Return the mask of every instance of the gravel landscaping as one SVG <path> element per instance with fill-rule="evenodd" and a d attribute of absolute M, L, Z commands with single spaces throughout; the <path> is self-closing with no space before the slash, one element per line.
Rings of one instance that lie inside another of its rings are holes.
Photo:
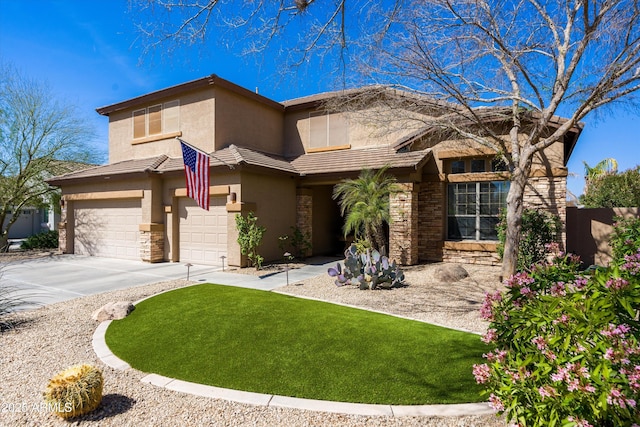
<path fill-rule="evenodd" d="M 203 425 L 222 426 L 498 426 L 506 426 L 504 419 L 492 416 L 440 417 L 374 417 L 333 414 L 300 410 L 256 406 L 194 396 L 159 388 L 139 381 L 145 374 L 134 370 L 118 371 L 103 365 L 93 352 L 91 338 L 98 324 L 91 319 L 91 313 L 108 302 L 123 300 L 134 301 L 167 290 L 189 285 L 186 280 L 159 283 L 85 297 L 21 313 L 16 316 L 20 322 L 16 329 L 0 334 L 1 359 L 0 382 L 0 425 L 51 426 L 66 426 L 70 424 L 49 413 L 42 406 L 42 393 L 50 377 L 69 366 L 82 363 L 96 364 L 104 370 L 105 384 L 103 402 L 97 410 L 86 416 L 73 420 L 72 424 L 104 426 L 199 426 Z M 328 276 L 324 275 L 281 288 L 279 292 L 363 307 L 481 333 L 487 326 L 479 317 L 478 312 L 485 292 L 500 288 L 499 269 L 476 266 L 464 266 L 471 276 L 451 285 L 434 280 L 433 271 L 437 264 L 406 268 L 407 287 L 390 290 L 362 291 L 348 287 L 337 288 Z"/>

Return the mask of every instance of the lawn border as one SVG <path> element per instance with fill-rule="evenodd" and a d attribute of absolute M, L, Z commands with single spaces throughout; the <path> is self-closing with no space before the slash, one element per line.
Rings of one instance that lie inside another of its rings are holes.
<path fill-rule="evenodd" d="M 355 415 L 400 417 L 405 416 L 462 416 L 496 414 L 487 402 L 454 404 L 420 405 L 400 405 L 366 404 L 317 400 L 266 394 L 210 386 L 171 378 L 152 373 L 142 377 L 141 382 L 174 391 L 205 397 L 220 399 L 259 406 L 290 408 L 315 411 Z M 107 345 L 105 339 L 106 331 L 112 320 L 108 320 L 99 324 L 92 337 L 92 346 L 97 357 L 107 366 L 122 371 L 133 370 L 130 365 L 113 354 Z M 307 299 L 316 300 L 389 315 L 412 320 L 420 320 L 350 305 L 338 303 L 312 298 L 300 297 Z M 135 305 L 144 300 L 169 291 L 164 291 L 136 301 Z M 299 296 L 278 292 L 284 295 L 297 297 Z M 195 283 L 187 286 L 199 285 L 203 283 Z M 467 332 L 471 332 L 453 328 L 448 328 Z"/>

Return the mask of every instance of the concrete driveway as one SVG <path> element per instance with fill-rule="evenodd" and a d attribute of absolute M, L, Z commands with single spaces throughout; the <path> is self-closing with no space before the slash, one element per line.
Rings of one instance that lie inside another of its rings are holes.
<path fill-rule="evenodd" d="M 49 304 L 89 295 L 170 280 L 187 278 L 187 268 L 184 263 L 146 263 L 139 261 L 70 255 L 53 255 L 47 257 L 0 264 L 0 280 L 3 286 L 9 286 L 18 290 L 17 294 L 23 295 L 27 299 L 40 305 Z M 202 276 L 220 270 L 214 266 L 192 265 L 190 269 L 190 280 L 197 280 Z"/>

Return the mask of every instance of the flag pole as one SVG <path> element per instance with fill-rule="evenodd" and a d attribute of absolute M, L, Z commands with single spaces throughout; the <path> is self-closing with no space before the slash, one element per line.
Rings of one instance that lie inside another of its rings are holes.
<path fill-rule="evenodd" d="M 195 147 L 187 142 L 183 140 L 179 137 L 175 137 L 177 140 L 186 145 L 192 149 L 218 161 L 229 167 L 229 168 L 233 170 L 234 166 L 230 164 L 219 158 L 213 154 L 209 153 L 207 153 Z"/>

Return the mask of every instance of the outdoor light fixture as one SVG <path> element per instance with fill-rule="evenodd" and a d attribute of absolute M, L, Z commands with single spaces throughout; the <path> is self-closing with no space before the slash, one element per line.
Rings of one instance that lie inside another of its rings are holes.
<path fill-rule="evenodd" d="M 224 263 L 226 258 L 227 257 L 223 255 L 221 256 L 220 256 L 222 263 L 222 271 L 225 271 L 225 263 Z"/>
<path fill-rule="evenodd" d="M 286 281 L 287 287 L 289 284 L 288 274 L 289 268 L 289 262 L 291 255 L 289 252 L 285 252 L 283 255 L 286 261 L 285 264 Z"/>
<path fill-rule="evenodd" d="M 187 268 L 187 281 L 189 281 L 190 275 L 190 267 L 192 267 L 192 264 L 188 263 L 185 265 Z"/>

